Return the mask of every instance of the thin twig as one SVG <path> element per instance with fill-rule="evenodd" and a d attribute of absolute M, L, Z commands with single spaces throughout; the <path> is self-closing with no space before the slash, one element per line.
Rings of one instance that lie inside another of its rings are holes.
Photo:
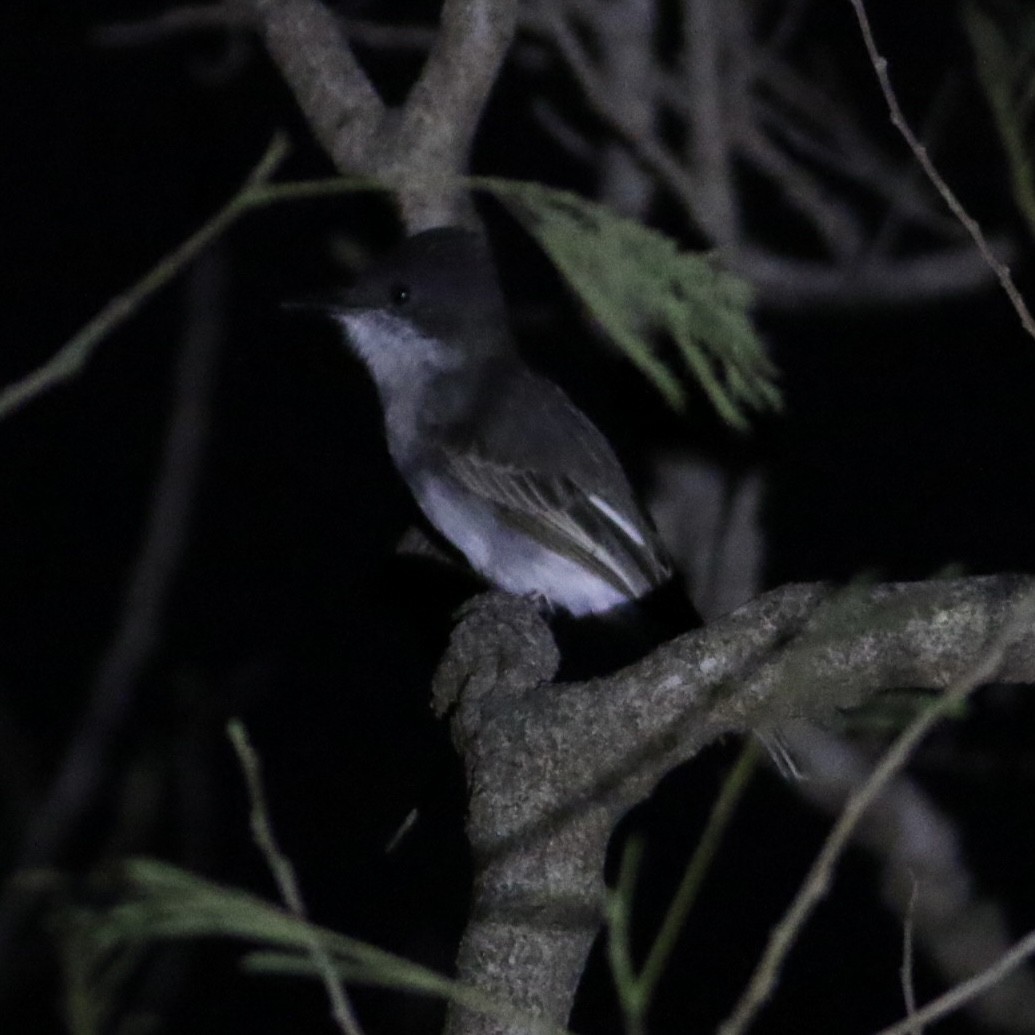
<path fill-rule="evenodd" d="M 730 1016 L 719 1029 L 719 1035 L 739 1035 L 746 1031 L 772 994 L 783 966 L 813 910 L 829 889 L 835 867 L 865 812 L 907 762 L 914 749 L 939 721 L 954 712 L 962 701 L 978 686 L 991 680 L 1000 668 L 1009 647 L 1035 621 L 1035 593 L 1021 599 L 1010 619 L 982 657 L 929 708 L 921 713 L 904 729 L 860 788 L 849 798 L 794 899 L 780 922 L 771 933 L 768 944 L 745 990 Z"/>
<path fill-rule="evenodd" d="M 724 837 L 758 765 L 759 749 L 755 738 L 748 738 L 734 767 L 728 775 L 714 804 L 696 849 L 682 878 L 640 974 L 639 981 L 646 1005 L 664 973 L 698 892 L 722 843 Z"/>
<path fill-rule="evenodd" d="M 90 38 L 94 44 L 104 47 L 132 47 L 162 42 L 179 35 L 202 31 L 244 29 L 254 27 L 255 21 L 244 4 L 224 0 L 220 3 L 190 4 L 168 9 L 145 19 L 122 21 L 100 26 L 91 31 Z"/>
<path fill-rule="evenodd" d="M 260 761 L 240 720 L 234 719 L 228 723 L 227 732 L 238 758 L 245 780 L 250 803 L 250 823 L 255 842 L 267 863 L 280 893 L 291 914 L 300 920 L 308 922 L 308 916 L 293 865 L 280 848 L 273 832 L 262 783 Z M 332 1007 L 332 1014 L 338 1026 L 345 1035 L 363 1035 L 330 955 L 316 932 L 312 930 L 310 940 L 310 957 L 324 984 Z"/>
<path fill-rule="evenodd" d="M 150 296 L 166 285 L 255 202 L 251 195 L 269 179 L 286 156 L 288 148 L 286 138 L 277 133 L 239 191 L 202 227 L 158 261 L 152 269 L 126 291 L 114 297 L 49 360 L 31 373 L 0 390 L 0 420 L 47 390 L 75 376 L 85 365 L 100 342 L 118 326 L 135 313 Z"/>
<path fill-rule="evenodd" d="M 943 977 L 942 990 L 953 987 L 1006 952 L 1012 944 L 1002 904 L 980 897 L 964 856 L 961 833 L 952 817 L 943 813 L 907 772 L 895 780 L 872 806 L 853 842 L 874 857 L 881 870 L 879 882 L 886 907 L 905 919 L 904 939 L 908 935 L 914 957 L 923 947 L 930 965 Z M 795 756 L 800 758 L 810 778 L 797 784 L 804 798 L 835 818 L 854 789 L 864 781 L 873 767 L 864 750 L 811 723 L 781 726 Z M 997 986 L 970 1007 L 973 1020 L 994 1029 L 1035 1032 L 1035 974 L 1023 971 Z M 902 959 L 908 955 L 903 944 Z"/>
<path fill-rule="evenodd" d="M 650 134 L 645 134 L 630 126 L 612 109 L 608 86 L 600 78 L 577 35 L 566 22 L 562 13 L 545 0 L 538 0 L 535 8 L 537 17 L 533 27 L 548 35 L 567 65 L 587 101 L 598 115 L 612 126 L 621 136 L 633 153 L 683 205 L 689 218 L 698 223 L 697 200 L 698 194 L 696 181 L 671 152 Z"/>
<path fill-rule="evenodd" d="M 914 980 L 914 941 L 915 911 L 919 885 L 914 875 L 912 882 L 909 899 L 903 923 L 903 939 L 902 962 L 900 969 L 900 977 L 907 1018 L 914 1020 L 914 1025 L 909 1031 L 909 1035 L 921 1035 L 923 1026 L 915 1021 L 917 1008 Z"/>
<path fill-rule="evenodd" d="M 785 203 L 802 215 L 838 262 L 846 264 L 862 251 L 862 232 L 850 207 L 831 197 L 831 193 L 805 165 L 777 146 L 770 136 L 760 131 L 757 122 L 746 120 L 734 130 L 742 156 L 778 187 Z"/>
<path fill-rule="evenodd" d="M 256 19 L 245 3 L 225 0 L 216 4 L 186 5 L 164 11 L 152 17 L 103 25 L 91 32 L 91 40 L 98 45 L 109 47 L 131 47 L 161 43 L 175 36 L 211 30 L 238 30 L 256 28 Z M 347 37 L 351 44 L 386 50 L 428 50 L 436 40 L 435 26 L 416 24 L 390 24 L 364 19 L 342 19 Z"/>
<path fill-rule="evenodd" d="M 103 339 L 136 313 L 149 298 L 173 279 L 241 216 L 252 209 L 269 205 L 360 191 L 387 191 L 385 184 L 368 177 L 338 177 L 305 181 L 270 183 L 269 179 L 287 154 L 287 139 L 277 134 L 239 192 L 214 216 L 196 232 L 167 254 L 146 274 L 121 294 L 112 299 L 45 363 L 21 379 L 0 389 L 0 421 L 61 382 L 70 380 L 83 369 Z"/>
<path fill-rule="evenodd" d="M 904 116 L 890 82 L 886 60 L 878 52 L 870 23 L 862 0 L 849 0 L 858 19 L 865 46 L 890 114 L 892 124 L 898 129 L 921 167 L 946 204 L 970 235 L 986 263 L 993 272 L 1014 308 L 1026 332 L 1035 339 L 1035 322 L 1013 280 L 1008 267 L 997 258 L 977 221 L 969 214 L 933 164 L 925 147 L 913 133 Z"/>
<path fill-rule="evenodd" d="M 642 856 L 642 842 L 634 838 L 628 842 L 623 853 L 617 887 L 607 896 L 608 952 L 616 989 L 630 1035 L 638 1035 L 645 1030 L 645 1021 L 654 993 L 671 957 L 690 911 L 757 766 L 759 751 L 756 740 L 750 738 L 723 784 L 692 857 L 687 866 L 642 968 L 637 974 L 632 958 L 630 933 L 633 898 Z"/>
<path fill-rule="evenodd" d="M 881 1030 L 875 1035 L 912 1035 L 918 1025 L 923 1025 L 940 1019 L 957 1010 L 1001 981 L 1022 964 L 1035 955 L 1035 930 L 1024 937 L 992 964 L 968 980 L 960 983 L 919 1010 L 915 1014 Z"/>

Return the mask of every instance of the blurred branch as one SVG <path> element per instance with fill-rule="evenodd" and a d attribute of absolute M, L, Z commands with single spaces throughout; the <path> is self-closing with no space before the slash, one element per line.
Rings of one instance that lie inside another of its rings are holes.
<path fill-rule="evenodd" d="M 781 310 L 798 310 L 815 307 L 901 303 L 918 303 L 957 296 L 990 285 L 990 274 L 986 263 L 970 244 L 936 247 L 915 256 L 867 256 L 854 263 L 837 265 L 824 260 L 799 259 L 779 254 L 761 247 L 745 246 L 729 258 L 728 268 L 749 280 L 760 303 Z M 993 245 L 1004 252 L 1011 246 L 1004 240 L 995 240 Z"/>
<path fill-rule="evenodd" d="M 133 47 L 161 43 L 172 37 L 210 30 L 256 29 L 258 25 L 245 0 L 225 0 L 221 3 L 175 7 L 149 18 L 110 23 L 91 32 L 91 39 L 99 46 L 118 47 Z M 436 34 L 433 28 L 417 24 L 408 25 L 386 24 L 357 18 L 343 18 L 341 23 L 350 42 L 374 49 L 399 50 L 427 50 L 432 46 Z"/>
<path fill-rule="evenodd" d="M 1035 339 L 1035 323 L 1006 265 L 999 261 L 979 224 L 966 210 L 933 164 L 924 145 L 916 138 L 904 116 L 892 87 L 888 73 L 886 60 L 879 54 L 862 0 L 849 0 L 858 20 L 867 52 L 873 66 L 893 124 L 900 132 L 923 171 L 951 211 L 971 237 L 988 267 L 996 277 L 1014 308 L 1026 332 Z"/>
<path fill-rule="evenodd" d="M 754 281 L 760 303 L 780 308 L 938 299 L 989 284 L 991 269 L 986 258 L 956 244 L 935 244 L 916 254 L 894 254 L 888 241 L 867 228 L 857 189 L 845 190 L 824 172 L 845 178 L 886 204 L 896 217 L 950 241 L 960 233 L 957 222 L 937 214 L 928 198 L 856 127 L 850 113 L 793 69 L 781 50 L 790 47 L 801 9 L 791 13 L 763 45 L 755 41 L 750 9 L 743 4 L 725 5 L 719 18 L 714 0 L 684 0 L 680 6 L 679 51 L 675 69 L 664 69 L 655 59 L 653 100 L 680 118 L 684 152 L 682 158 L 665 144 L 658 129 L 659 112 L 629 116 L 625 85 L 613 75 L 607 43 L 609 22 L 602 6 L 573 0 L 561 6 L 535 0 L 523 19 L 524 26 L 551 42 L 594 112 L 614 131 L 633 157 L 684 210 L 688 218 L 721 249 L 727 266 Z M 772 184 L 784 204 L 796 213 L 827 254 L 808 259 L 787 248 L 757 240 L 739 215 L 737 162 L 743 162 Z M 988 246 L 988 254 L 1009 250 L 999 240 Z"/>
<path fill-rule="evenodd" d="M 610 85 L 599 75 L 584 46 L 557 7 L 545 0 L 535 0 L 535 20 L 528 23 L 549 37 L 567 64 L 572 75 L 596 114 L 609 124 L 624 140 L 638 160 L 657 177 L 658 181 L 672 192 L 693 219 L 697 220 L 696 198 L 700 192 L 693 176 L 666 147 L 658 143 L 653 132 L 645 132 L 641 120 L 633 123 L 620 111 L 615 111 L 611 102 Z"/>
<path fill-rule="evenodd" d="M 172 8 L 148 18 L 113 23 L 99 27 L 91 32 L 91 39 L 96 45 L 109 47 L 131 47 L 163 42 L 171 37 L 200 31 L 254 28 L 255 22 L 243 0 L 223 0 L 218 3 L 190 4 Z"/>
<path fill-rule="evenodd" d="M 638 136 L 657 133 L 657 107 L 655 102 L 654 73 L 655 64 L 654 43 L 658 30 L 659 12 L 656 0 L 614 0 L 596 6 L 596 24 L 600 59 L 604 77 L 612 84 L 614 106 L 626 127 L 634 128 Z M 646 222 L 653 189 L 651 178 L 620 140 L 612 139 L 601 144 L 600 166 L 598 199 L 622 214 Z M 545 100 L 539 105 L 546 110 Z"/>
<path fill-rule="evenodd" d="M 763 127 L 793 153 L 809 160 L 821 170 L 848 179 L 909 216 L 912 222 L 944 237 L 961 231 L 956 221 L 933 206 L 930 194 L 915 187 L 909 174 L 915 167 L 913 163 L 896 161 L 865 135 L 855 121 L 846 116 L 844 107 L 773 52 L 761 53 L 755 52 L 752 61 L 759 88 L 751 97 L 751 113 L 739 123 Z"/>
<path fill-rule="evenodd" d="M 696 211 L 699 223 L 710 239 L 721 247 L 734 248 L 743 235 L 741 200 L 734 177 L 730 113 L 742 107 L 747 97 L 747 83 L 739 68 L 745 53 L 738 44 L 744 33 L 745 12 L 742 3 L 730 4 L 724 0 L 682 0 L 682 35 L 677 74 L 687 103 L 687 142 L 684 149 L 685 165 L 692 170 L 697 187 Z"/>
<path fill-rule="evenodd" d="M 189 521 L 201 472 L 202 457 L 208 433 L 210 402 L 216 349 L 223 330 L 221 323 L 224 290 L 221 257 L 210 253 L 195 269 L 190 281 L 184 342 L 175 374 L 174 399 L 159 472 L 141 545 L 128 581 L 116 630 L 98 665 L 82 719 L 43 803 L 25 829 L 13 874 L 57 863 L 66 845 L 77 835 L 103 781 L 111 752 L 133 708 L 138 684 L 157 642 L 165 606 L 185 548 Z M 30 894 L 9 881 L 0 900 L 0 960 L 7 962 L 15 946 L 21 921 L 33 903 Z"/>

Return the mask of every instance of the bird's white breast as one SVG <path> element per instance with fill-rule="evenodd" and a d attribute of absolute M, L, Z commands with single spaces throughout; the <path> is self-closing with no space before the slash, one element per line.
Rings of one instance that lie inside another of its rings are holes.
<path fill-rule="evenodd" d="M 488 505 L 457 489 L 444 479 L 428 476 L 417 480 L 413 491 L 427 517 L 440 532 L 460 549 L 475 570 L 497 587 L 517 595 L 534 595 L 577 616 L 607 611 L 630 600 L 629 596 L 578 563 L 543 546 L 518 530 L 503 524 Z"/>

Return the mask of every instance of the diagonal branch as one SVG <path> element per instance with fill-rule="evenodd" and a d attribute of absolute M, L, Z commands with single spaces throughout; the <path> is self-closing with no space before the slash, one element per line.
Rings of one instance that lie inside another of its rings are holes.
<path fill-rule="evenodd" d="M 862 0 L 849 0 L 858 20 L 867 52 L 875 72 L 893 124 L 900 132 L 917 161 L 950 210 L 970 235 L 982 258 L 999 282 L 1015 311 L 1024 329 L 1031 337 L 1035 338 L 1035 322 L 1006 265 L 999 260 L 979 224 L 967 211 L 938 171 L 928 154 L 926 147 L 919 141 L 906 120 L 893 90 L 887 68 L 887 60 L 878 52 L 869 21 Z"/>

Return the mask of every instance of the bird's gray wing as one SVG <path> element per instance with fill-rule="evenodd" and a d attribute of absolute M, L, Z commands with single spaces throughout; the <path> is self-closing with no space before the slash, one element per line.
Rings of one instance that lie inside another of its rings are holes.
<path fill-rule="evenodd" d="M 551 551 L 571 559 L 631 599 L 639 597 L 664 581 L 671 574 L 654 532 L 623 490 L 617 500 L 581 484 L 576 477 L 498 462 L 471 448 L 463 452 L 451 451 L 445 462 L 446 473 L 463 489 L 493 506 L 501 519 Z"/>

